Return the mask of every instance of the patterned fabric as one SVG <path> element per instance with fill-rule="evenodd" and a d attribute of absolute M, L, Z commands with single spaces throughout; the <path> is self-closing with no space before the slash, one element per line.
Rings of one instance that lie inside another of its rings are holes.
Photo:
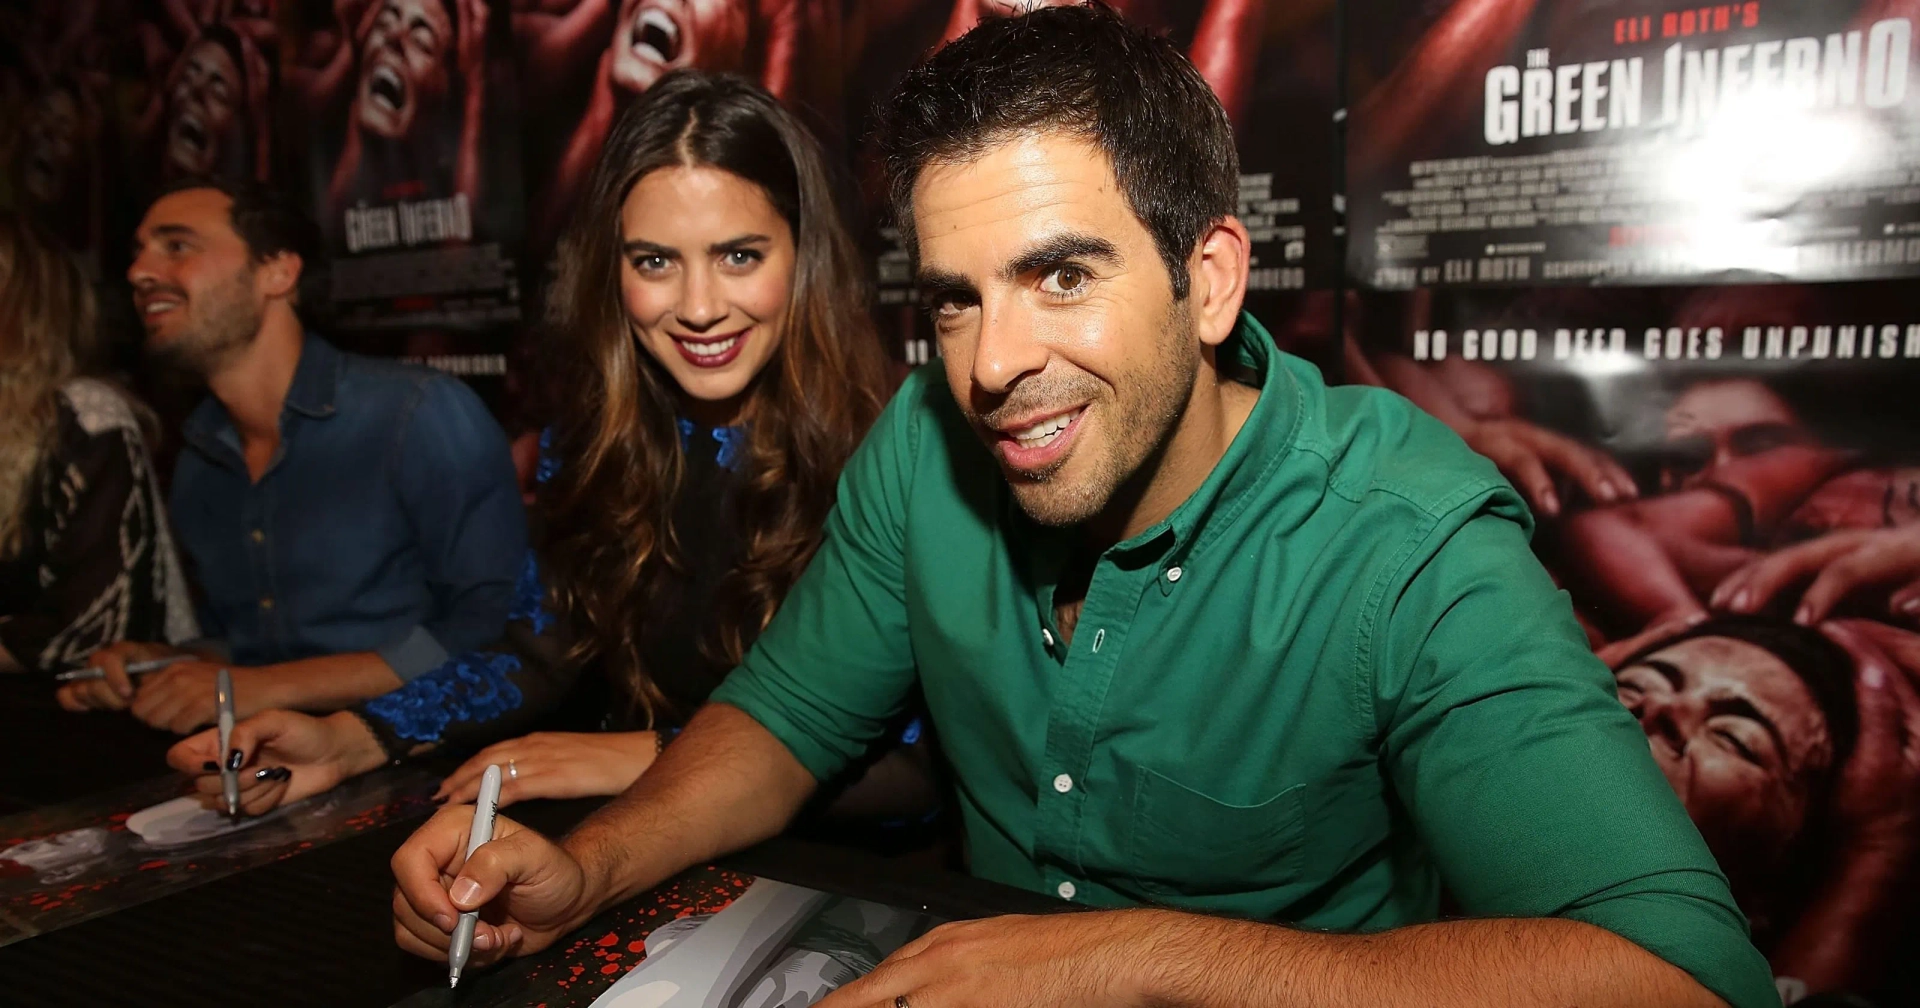
<path fill-rule="evenodd" d="M 522 569 L 514 587 L 514 604 L 508 615 L 509 620 L 524 620 L 531 624 L 536 634 L 544 634 L 552 627 L 555 617 L 544 606 L 545 590 L 540 578 L 537 554 L 531 547 L 526 553 Z"/>
<path fill-rule="evenodd" d="M 458 657 L 431 673 L 419 677 L 396 690 L 367 702 L 362 709 L 384 721 L 399 738 L 417 742 L 438 741 L 451 722 L 487 723 L 521 707 L 523 695 L 509 676 L 522 668 L 517 656 L 493 653 L 471 653 Z"/>
<path fill-rule="evenodd" d="M 719 445 L 714 461 L 729 471 L 738 471 L 746 445 L 747 429 L 742 426 L 708 428 L 710 436 Z M 685 418 L 677 418 L 677 426 L 680 434 L 683 451 L 692 452 L 691 440 L 700 427 L 692 420 Z M 543 434 L 543 450 L 545 446 L 545 439 Z"/>
<path fill-rule="evenodd" d="M 198 629 L 158 484 L 134 410 L 120 392 L 98 380 L 78 379 L 61 388 L 56 442 L 41 467 L 26 516 L 30 537 L 19 554 L 0 561 L 0 644 L 27 668 L 48 673 L 79 663 L 100 646 L 122 640 L 179 642 L 196 637 Z"/>

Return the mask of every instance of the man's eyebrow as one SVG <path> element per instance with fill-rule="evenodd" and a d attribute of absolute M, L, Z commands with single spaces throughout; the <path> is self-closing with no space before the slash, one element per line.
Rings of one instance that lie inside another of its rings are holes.
<path fill-rule="evenodd" d="M 957 272 L 937 267 L 923 267 L 916 273 L 916 285 L 924 298 L 939 296 L 954 296 L 967 299 L 978 299 L 978 289 L 968 278 Z"/>
<path fill-rule="evenodd" d="M 1790 751 L 1782 734 L 1773 721 L 1759 710 L 1755 705 L 1745 698 L 1728 698 L 1716 701 L 1711 706 L 1713 713 L 1747 718 L 1760 725 L 1771 739 L 1775 748 L 1775 752 L 1784 760 Z"/>
<path fill-rule="evenodd" d="M 197 233 L 191 227 L 181 224 L 163 224 L 155 226 L 145 233 L 144 237 L 137 232 L 131 245 L 136 253 L 142 245 L 151 240 L 166 237 L 197 237 Z"/>
<path fill-rule="evenodd" d="M 1079 233 L 1066 233 L 1048 239 L 1027 249 L 1003 265 L 999 271 L 1000 280 L 1009 281 L 1070 259 L 1087 259 L 1117 266 L 1124 260 L 1117 248 L 1111 242 L 1097 236 Z"/>

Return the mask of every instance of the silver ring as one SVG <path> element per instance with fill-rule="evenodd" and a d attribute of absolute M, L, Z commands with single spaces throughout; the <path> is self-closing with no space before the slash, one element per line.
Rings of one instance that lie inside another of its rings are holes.
<path fill-rule="evenodd" d="M 517 765 L 515 760 L 510 758 L 508 762 L 507 771 L 508 779 L 517 781 L 518 775 Z"/>
<path fill-rule="evenodd" d="M 898 996 L 893 1000 L 894 1008 L 909 1008 L 909 1002 L 907 996 L 903 994 Z"/>

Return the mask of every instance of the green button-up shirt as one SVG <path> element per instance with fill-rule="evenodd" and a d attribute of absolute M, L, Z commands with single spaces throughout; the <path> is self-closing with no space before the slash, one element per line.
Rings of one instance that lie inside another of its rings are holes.
<path fill-rule="evenodd" d="M 1330 929 L 1376 931 L 1436 917 L 1443 883 L 1469 915 L 1576 918 L 1612 930 L 1677 965 L 1738 1007 L 1779 1003 L 1724 879 L 1577 626 L 1570 605 L 1529 551 L 1530 514 L 1493 466 L 1404 399 L 1376 388 L 1327 387 L 1314 367 L 1279 351 L 1259 323 L 1247 316 L 1221 355 L 1250 369 L 1261 397 L 1206 482 L 1168 518 L 1100 556 L 1070 645 L 1053 624 L 1053 593 L 1077 534 L 1030 522 L 933 368 L 911 376 L 845 469 L 821 549 L 744 662 L 712 697 L 754 716 L 818 778 L 831 777 L 878 735 L 918 681 L 954 774 L 975 874 L 1105 907 L 1147 903 Z"/>

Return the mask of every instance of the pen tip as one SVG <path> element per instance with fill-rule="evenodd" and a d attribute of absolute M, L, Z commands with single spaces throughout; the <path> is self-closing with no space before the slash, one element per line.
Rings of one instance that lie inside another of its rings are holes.
<path fill-rule="evenodd" d="M 456 969 L 450 973 L 449 985 L 450 989 L 457 988 L 460 977 L 460 972 Z"/>

